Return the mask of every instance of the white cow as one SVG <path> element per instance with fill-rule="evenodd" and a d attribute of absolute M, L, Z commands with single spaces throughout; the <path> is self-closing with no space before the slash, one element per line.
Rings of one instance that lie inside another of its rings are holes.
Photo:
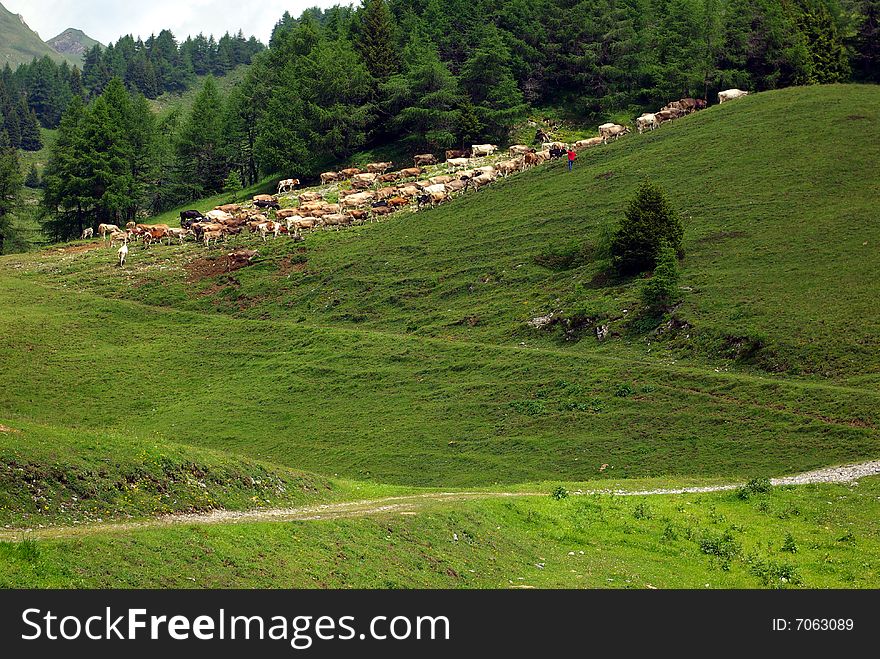
<path fill-rule="evenodd" d="M 729 89 L 718 93 L 719 104 L 745 96 L 750 92 L 737 89 Z"/>
<path fill-rule="evenodd" d="M 479 145 L 472 145 L 472 154 L 475 158 L 483 156 L 491 156 L 494 152 L 498 150 L 498 146 L 489 144 L 483 144 Z"/>
<path fill-rule="evenodd" d="M 119 259 L 119 266 L 124 268 L 125 261 L 129 250 L 128 245 L 124 243 L 118 251 Z"/>
<path fill-rule="evenodd" d="M 639 134 L 641 134 L 646 130 L 654 130 L 658 124 L 656 116 L 654 113 L 646 113 L 637 118 L 636 123 Z"/>
<path fill-rule="evenodd" d="M 295 187 L 300 184 L 299 179 L 287 179 L 279 181 L 278 190 L 278 195 L 286 192 L 292 192 Z"/>

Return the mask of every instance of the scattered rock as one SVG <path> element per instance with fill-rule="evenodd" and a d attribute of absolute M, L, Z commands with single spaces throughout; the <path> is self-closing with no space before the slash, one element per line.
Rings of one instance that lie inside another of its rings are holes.
<path fill-rule="evenodd" d="M 528 326 L 534 329 L 538 329 L 538 330 L 546 328 L 554 323 L 554 315 L 556 315 L 552 312 L 546 315 L 535 317 L 528 321 Z"/>
<path fill-rule="evenodd" d="M 610 332 L 610 325 L 602 325 L 596 327 L 596 335 L 599 342 L 603 342 L 608 336 Z"/>

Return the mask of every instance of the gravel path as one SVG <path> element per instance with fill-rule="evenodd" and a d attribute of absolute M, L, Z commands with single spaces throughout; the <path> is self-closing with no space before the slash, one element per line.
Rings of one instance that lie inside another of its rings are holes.
<path fill-rule="evenodd" d="M 350 502 L 332 503 L 283 509 L 236 511 L 218 510 L 207 513 L 169 515 L 141 521 L 118 522 L 24 529 L 0 529 L 0 541 L 17 542 L 25 538 L 42 539 L 67 539 L 94 535 L 173 526 L 231 524 L 254 522 L 278 522 L 347 519 L 384 514 L 414 515 L 433 505 L 459 501 L 546 496 L 547 492 L 439 492 Z M 770 479 L 774 486 L 822 483 L 849 483 L 864 477 L 880 474 L 880 460 L 826 468 L 792 476 Z M 612 494 L 618 496 L 648 496 L 709 493 L 736 490 L 742 483 L 725 485 L 632 491 L 607 489 L 576 491 L 573 495 Z"/>

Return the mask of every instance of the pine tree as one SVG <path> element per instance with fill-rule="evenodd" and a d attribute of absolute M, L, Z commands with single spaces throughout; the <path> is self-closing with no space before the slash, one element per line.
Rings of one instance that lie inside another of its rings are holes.
<path fill-rule="evenodd" d="M 643 283 L 640 293 L 642 300 L 647 310 L 651 313 L 664 313 L 680 300 L 679 280 L 680 276 L 676 253 L 666 240 L 662 240 L 658 251 L 657 264 L 651 277 Z"/>
<path fill-rule="evenodd" d="M 44 231 L 52 238 L 58 240 L 68 239 L 81 234 L 88 220 L 86 215 L 89 209 L 83 205 L 88 194 L 85 173 L 81 167 L 82 157 L 88 145 L 84 142 L 84 126 L 86 119 L 86 110 L 82 100 L 78 97 L 74 97 L 63 116 L 58 131 L 43 177 L 45 187 L 41 211 Z"/>
<path fill-rule="evenodd" d="M 526 109 L 522 94 L 512 74 L 510 66 L 511 57 L 510 52 L 497 28 L 491 27 L 487 28 L 486 33 L 478 48 L 462 68 L 460 79 L 461 87 L 468 94 L 473 105 L 474 111 L 485 133 L 485 139 L 504 140 L 510 127 L 525 115 Z"/>
<path fill-rule="evenodd" d="M 190 186 L 194 197 L 221 191 L 228 172 L 228 167 L 225 154 L 224 119 L 223 101 L 214 78 L 209 76 L 205 81 L 202 89 L 196 98 L 192 109 L 182 126 L 177 147 L 177 168 L 178 179 L 181 184 Z"/>
<path fill-rule="evenodd" d="M 852 67 L 855 79 L 862 82 L 880 82 L 880 0 L 863 0 L 859 8 L 856 33 L 852 43 L 853 56 L 852 61 Z"/>
<path fill-rule="evenodd" d="M 364 0 L 360 12 L 362 16 L 358 30 L 356 46 L 370 73 L 377 81 L 384 82 L 398 71 L 398 57 L 395 46 L 393 17 L 384 0 Z"/>
<path fill-rule="evenodd" d="M 848 53 L 835 20 L 822 0 L 798 0 L 794 11 L 796 15 L 795 21 L 800 31 L 805 38 L 810 60 L 810 69 L 809 82 L 816 84 L 825 84 L 845 81 L 849 79 L 851 73 Z"/>
<path fill-rule="evenodd" d="M 682 253 L 683 228 L 665 193 L 658 186 L 646 181 L 640 188 L 636 196 L 631 202 L 620 227 L 613 237 L 611 248 L 612 264 L 617 272 L 622 275 L 635 274 L 651 269 L 656 265 L 661 245 L 665 241 L 678 255 Z"/>
<path fill-rule="evenodd" d="M 25 179 L 24 184 L 27 187 L 31 189 L 39 189 L 42 185 L 39 173 L 35 164 L 32 164 Z"/>
<path fill-rule="evenodd" d="M 0 128 L 0 254 L 3 254 L 6 247 L 12 241 L 14 232 L 11 215 L 18 202 L 22 182 L 19 163 L 16 151 L 12 146 L 5 131 Z"/>
<path fill-rule="evenodd" d="M 223 188 L 223 192 L 230 195 L 230 201 L 233 202 L 237 201 L 238 194 L 242 191 L 243 187 L 240 175 L 237 171 L 233 169 L 229 173 L 224 182 Z"/>

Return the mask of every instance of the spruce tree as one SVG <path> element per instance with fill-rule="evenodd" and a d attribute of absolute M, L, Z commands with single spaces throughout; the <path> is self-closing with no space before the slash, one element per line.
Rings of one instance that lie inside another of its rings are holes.
<path fill-rule="evenodd" d="M 680 220 L 662 189 L 647 181 L 642 185 L 626 211 L 624 220 L 614 236 L 611 247 L 612 265 L 620 275 L 637 274 L 651 269 L 656 265 L 661 245 L 665 241 L 678 255 L 682 253 L 683 228 Z"/>
<path fill-rule="evenodd" d="M 395 46 L 393 17 L 384 0 L 363 0 L 363 4 L 361 9 L 362 17 L 358 30 L 356 45 L 371 75 L 380 82 L 384 82 L 398 71 L 398 57 Z"/>
<path fill-rule="evenodd" d="M 230 201 L 233 202 L 237 201 L 238 194 L 242 191 L 243 187 L 240 175 L 239 175 L 238 171 L 233 169 L 228 174 L 224 182 L 223 191 L 230 196 Z"/>
<path fill-rule="evenodd" d="M 497 28 L 490 26 L 475 52 L 463 66 L 460 78 L 461 87 L 469 96 L 475 112 L 485 133 L 485 139 L 504 140 L 510 127 L 525 115 L 526 107 L 522 94 L 516 83 L 510 68 L 511 58 L 510 51 Z"/>
<path fill-rule="evenodd" d="M 680 298 L 679 280 L 680 276 L 677 256 L 675 251 L 666 240 L 662 240 L 658 251 L 657 264 L 651 277 L 644 282 L 640 292 L 643 304 L 650 313 L 663 313 L 670 309 Z"/>
<path fill-rule="evenodd" d="M 181 184 L 190 186 L 194 197 L 221 191 L 228 172 L 228 167 L 225 152 L 224 119 L 224 109 L 223 100 L 213 77 L 209 76 L 206 80 L 201 91 L 196 98 L 191 111 L 185 120 L 181 129 L 177 149 L 177 173 Z"/>
<path fill-rule="evenodd" d="M 858 81 L 880 83 L 880 0 L 863 0 L 859 7 L 856 32 L 852 45 L 853 54 L 852 65 L 854 76 Z"/>
<path fill-rule="evenodd" d="M 35 164 L 32 164 L 25 179 L 24 184 L 27 187 L 31 189 L 39 189 L 42 184 L 39 173 Z"/>
<path fill-rule="evenodd" d="M 453 146 L 458 142 L 460 135 L 460 110 L 463 100 L 455 78 L 440 58 L 435 46 L 421 30 L 416 30 L 412 35 L 404 51 L 405 72 L 393 77 L 383 87 L 382 97 L 386 99 L 386 108 L 393 115 L 392 124 L 402 139 L 418 150 L 428 149 L 432 151 Z"/>
<path fill-rule="evenodd" d="M 16 151 L 12 146 L 5 131 L 0 128 L 0 254 L 4 253 L 4 249 L 12 241 L 14 229 L 11 215 L 17 204 L 22 183 L 19 163 Z"/>

